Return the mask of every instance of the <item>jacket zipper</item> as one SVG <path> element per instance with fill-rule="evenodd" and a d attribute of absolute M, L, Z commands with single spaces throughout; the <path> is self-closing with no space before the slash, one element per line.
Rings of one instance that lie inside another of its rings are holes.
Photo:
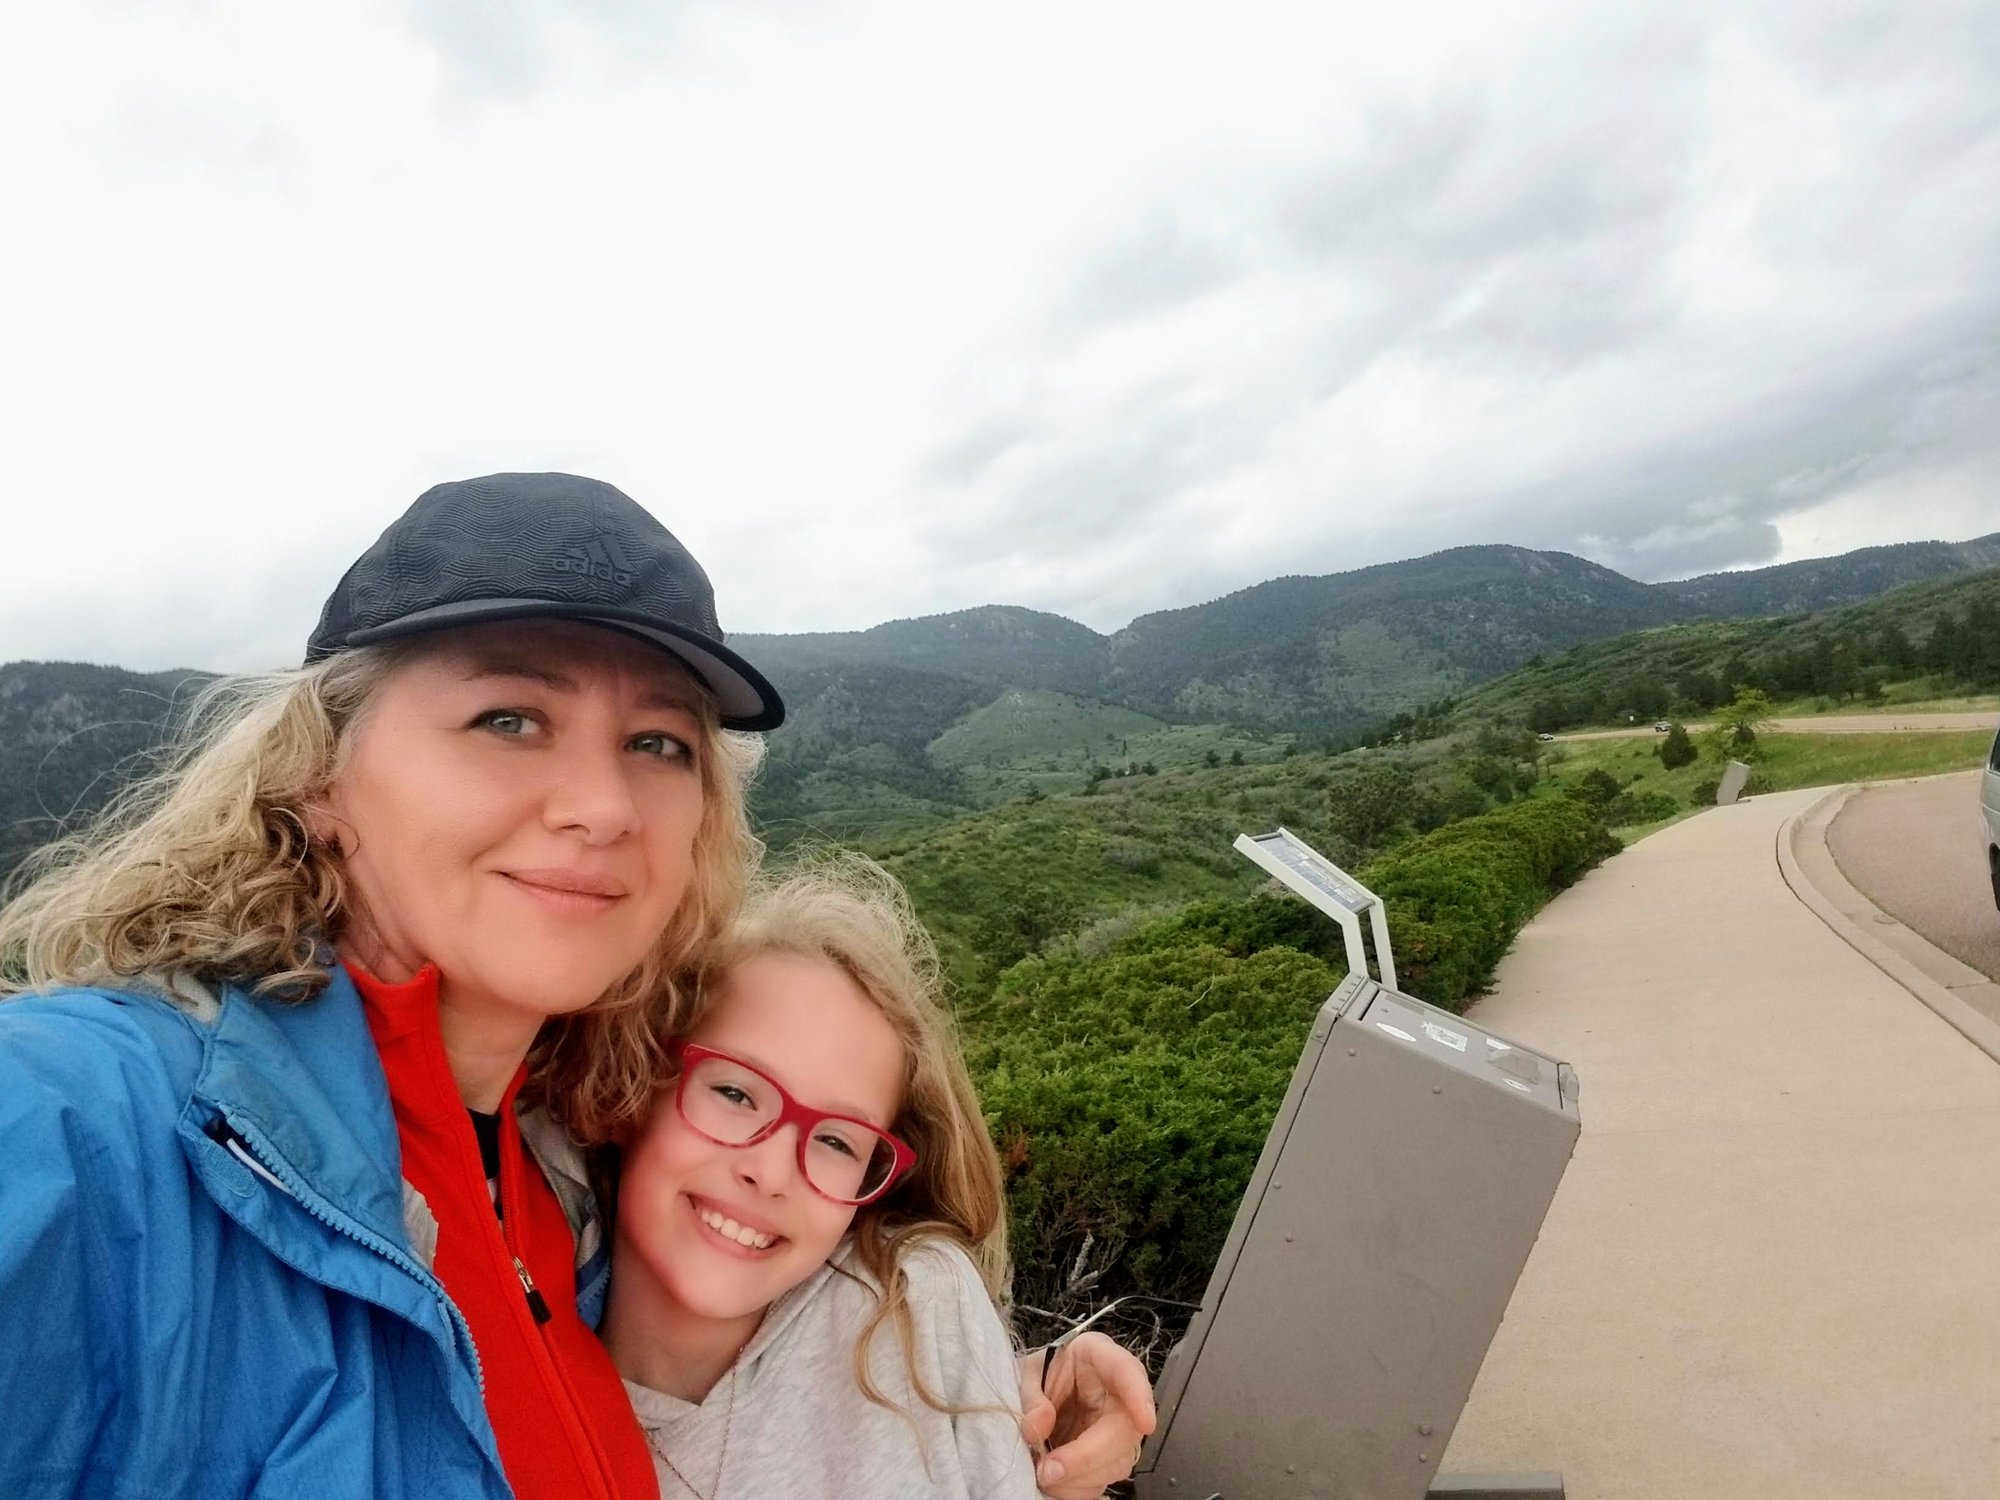
<path fill-rule="evenodd" d="M 468 1324 L 439 1281 L 395 1245 L 359 1225 L 344 1220 L 312 1192 L 282 1158 L 264 1143 L 259 1143 L 219 1109 L 217 1115 L 203 1127 L 204 1133 L 256 1174 L 288 1194 L 318 1222 L 384 1258 L 432 1292 L 447 1313 L 457 1344 L 471 1364 L 483 1405 L 485 1397 L 484 1375 Z"/>
<path fill-rule="evenodd" d="M 537 1326 L 544 1325 L 551 1321 L 552 1314 L 544 1298 L 536 1287 L 526 1266 L 519 1255 L 513 1255 L 513 1263 L 525 1294 L 527 1304 Z"/>
<path fill-rule="evenodd" d="M 501 1251 L 510 1260 L 523 1287 L 524 1302 L 534 1325 L 527 1334 L 539 1357 L 544 1382 L 569 1425 L 571 1441 L 587 1479 L 595 1474 L 594 1491 L 606 1497 L 616 1496 L 612 1466 L 582 1412 L 583 1405 L 571 1385 L 546 1329 L 551 1316 L 545 1300 L 535 1286 L 526 1266 L 522 1239 L 525 1229 L 520 1174 L 525 1168 L 526 1150 L 515 1121 L 515 1151 L 508 1152 L 503 1124 L 499 1187 L 502 1212 L 494 1222 Z M 511 1099 L 502 1107 L 511 1111 Z"/>

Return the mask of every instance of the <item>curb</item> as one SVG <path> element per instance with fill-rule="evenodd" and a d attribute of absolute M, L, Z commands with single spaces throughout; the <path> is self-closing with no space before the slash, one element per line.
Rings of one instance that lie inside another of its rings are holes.
<path fill-rule="evenodd" d="M 1788 819 L 1777 832 L 1776 855 L 1782 876 L 1795 895 L 1839 937 L 1994 1060 L 2000 1062 L 2000 985 L 1940 949 L 1872 904 L 1842 875 L 1826 844 L 1826 829 L 1860 785 L 1839 786 Z"/>

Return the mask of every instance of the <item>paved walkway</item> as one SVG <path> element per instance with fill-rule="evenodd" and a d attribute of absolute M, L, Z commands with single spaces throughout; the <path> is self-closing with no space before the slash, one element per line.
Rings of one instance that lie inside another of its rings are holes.
<path fill-rule="evenodd" d="M 1843 941 L 1790 891 L 1775 859 L 1779 831 L 1823 793 L 1773 794 L 1685 821 L 1639 843 L 1556 900 L 1520 937 L 1478 1019 L 1577 1066 L 1585 1128 L 1577 1152 L 1448 1451 L 1446 1471 L 1560 1469 L 1572 1500 L 1759 1500 L 2000 1496 L 2000 1066 Z"/>

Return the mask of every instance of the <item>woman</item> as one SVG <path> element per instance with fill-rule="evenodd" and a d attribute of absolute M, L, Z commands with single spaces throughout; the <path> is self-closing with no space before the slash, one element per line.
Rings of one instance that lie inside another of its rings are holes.
<path fill-rule="evenodd" d="M 244 685 L 181 767 L 134 794 L 92 835 L 50 855 L 43 875 L 0 914 L 0 956 L 35 993 L 0 1006 L 0 1123 L 10 1162 L 0 1181 L 0 1306 L 16 1356 L 0 1366 L 0 1467 L 10 1494 L 650 1495 L 651 1465 L 613 1369 L 577 1310 L 602 1298 L 559 1199 L 524 1153 L 512 1106 L 522 1085 L 595 1120 L 643 1108 L 683 975 L 733 914 L 754 849 L 741 812 L 746 755 L 722 731 L 774 727 L 784 710 L 766 681 L 722 643 L 706 575 L 670 534 L 611 486 L 563 475 L 499 475 L 432 489 L 349 570 L 326 605 L 302 670 Z M 1084 1350 L 1073 1383 L 1095 1416 L 1057 1493 L 1094 1493 L 1151 1413 L 1125 1362 Z"/>

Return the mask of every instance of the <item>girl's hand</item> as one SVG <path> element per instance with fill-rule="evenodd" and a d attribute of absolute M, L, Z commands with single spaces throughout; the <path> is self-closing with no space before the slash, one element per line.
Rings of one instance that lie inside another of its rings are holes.
<path fill-rule="evenodd" d="M 1018 1364 L 1023 1408 L 1022 1431 L 1032 1447 L 1048 1441 L 1052 1449 L 1037 1462 L 1037 1484 L 1053 1500 L 1095 1500 L 1107 1485 L 1130 1477 L 1142 1439 L 1153 1431 L 1157 1419 L 1152 1393 L 1143 1362 L 1101 1333 L 1085 1332 L 1059 1349 L 1043 1377 L 1043 1351 L 1022 1355 Z"/>

